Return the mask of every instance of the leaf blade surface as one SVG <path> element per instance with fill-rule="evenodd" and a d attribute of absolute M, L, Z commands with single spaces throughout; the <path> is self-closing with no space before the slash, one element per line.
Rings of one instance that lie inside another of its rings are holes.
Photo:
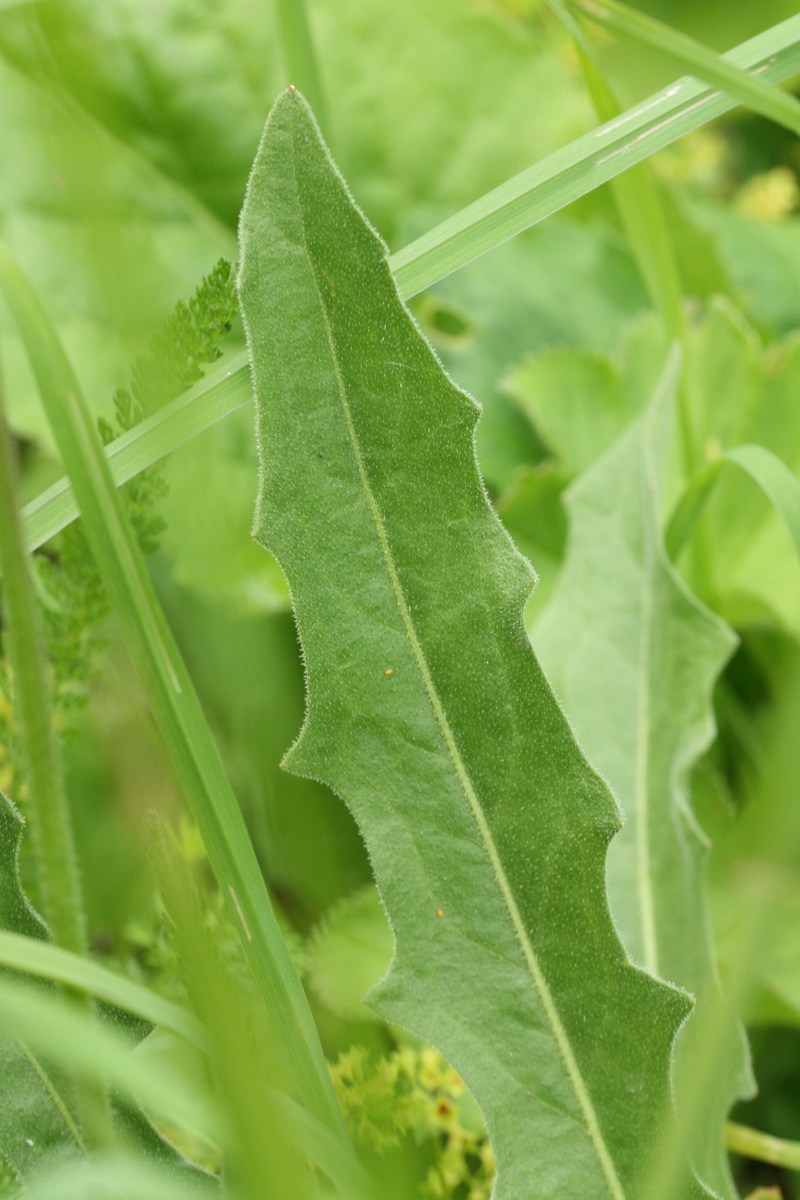
<path fill-rule="evenodd" d="M 655 975 L 689 989 L 697 998 L 699 1011 L 717 1003 L 718 988 L 704 886 L 708 844 L 688 801 L 688 772 L 715 735 L 710 693 L 737 641 L 725 623 L 693 596 L 669 562 L 662 538 L 659 502 L 681 360 L 673 350 L 649 407 L 567 492 L 570 525 L 567 557 L 549 606 L 533 633 L 534 644 L 589 758 L 613 786 L 626 814 L 626 827 L 610 848 L 608 864 L 609 895 L 615 920 L 631 956 Z M 704 1134 L 696 1137 L 696 1163 L 704 1178 L 726 1198 L 736 1195 L 724 1152 L 722 1122 L 737 1096 L 749 1091 L 749 1063 L 743 1043 L 735 1039 L 725 1059 Z M 679 1109 L 691 1082 L 692 1023 L 680 1032 L 675 1078 Z"/>
<path fill-rule="evenodd" d="M 254 372 L 262 475 L 254 535 L 280 560 L 290 582 L 307 669 L 308 707 L 302 734 L 285 761 L 290 770 L 323 780 L 347 800 L 362 828 L 396 936 L 396 960 L 372 997 L 381 1014 L 436 1042 L 460 1069 L 483 1109 L 500 1166 L 496 1196 L 637 1197 L 643 1144 L 653 1140 L 669 1106 L 669 1064 L 675 1032 L 689 1010 L 689 998 L 631 966 L 609 919 L 604 882 L 606 847 L 620 823 L 610 791 L 587 765 L 527 643 L 520 613 L 535 578 L 488 506 L 475 459 L 476 404 L 449 380 L 401 302 L 383 246 L 350 199 L 303 100 L 291 90 L 275 104 L 257 157 L 242 218 L 241 298 Z M 708 1194 L 687 1176 L 685 1197 Z"/>

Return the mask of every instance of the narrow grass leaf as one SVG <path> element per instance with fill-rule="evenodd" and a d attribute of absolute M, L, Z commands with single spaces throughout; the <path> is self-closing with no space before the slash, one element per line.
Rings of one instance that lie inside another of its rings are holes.
<path fill-rule="evenodd" d="M 285 761 L 291 771 L 327 782 L 351 806 L 365 837 L 397 942 L 393 966 L 370 1001 L 382 1015 L 438 1045 L 465 1077 L 484 1113 L 498 1163 L 497 1199 L 536 1195 L 585 1200 L 585 1196 L 640 1197 L 637 1171 L 670 1105 L 669 1066 L 675 1032 L 691 1007 L 687 994 L 653 979 L 629 963 L 611 921 L 605 894 L 605 851 L 621 821 L 610 791 L 584 760 L 529 647 L 521 617 L 534 577 L 487 503 L 474 454 L 478 406 L 449 380 L 399 299 L 384 247 L 354 205 L 303 99 L 290 90 L 273 107 L 251 177 L 242 219 L 241 300 L 253 364 L 262 470 L 255 533 L 280 561 L 290 581 L 307 670 L 308 706 L 302 733 Z M 708 1195 L 686 1171 L 684 1197 Z"/>
<path fill-rule="evenodd" d="M 653 303 L 661 313 L 670 337 L 680 339 L 685 331 L 681 282 L 676 259 L 657 189 L 646 163 L 637 163 L 608 183 L 610 187 L 624 230 Z M 622 115 L 617 101 L 583 43 L 578 41 L 578 50 L 593 105 L 600 121 L 610 122 Z"/>
<path fill-rule="evenodd" d="M 675 560 L 689 541 L 710 495 L 726 466 L 732 465 L 745 472 L 762 491 L 780 516 L 800 558 L 800 482 L 782 460 L 769 450 L 754 443 L 734 448 L 703 466 L 690 481 L 677 503 L 669 520 L 666 535 L 666 548 L 671 559 Z"/>
<path fill-rule="evenodd" d="M 53 945 L 14 933 L 0 931 L 0 966 L 17 972 L 75 988 L 170 1031 L 202 1048 L 204 1044 L 202 1029 L 190 1013 L 154 992 L 110 971 L 89 959 L 73 954 Z"/>
<path fill-rule="evenodd" d="M 190 1182 L 171 1173 L 157 1168 L 130 1154 L 98 1155 L 89 1162 L 72 1164 L 40 1174 L 26 1189 L 26 1200 L 206 1200 L 219 1195 L 219 1182 L 210 1175 L 205 1183 L 196 1178 Z M 235 1193 L 226 1188 L 226 1196 L 231 1200 L 237 1200 Z"/>
<path fill-rule="evenodd" d="M 91 1082 L 107 1080 L 111 1086 L 160 1113 L 168 1113 L 188 1131 L 203 1136 L 219 1137 L 221 1130 L 220 1115 L 208 1107 L 206 1099 L 175 1073 L 157 1069 L 151 1062 L 133 1054 L 130 1043 L 75 1009 L 63 1005 L 57 997 L 43 993 L 41 989 L 6 979 L 0 977 L 0 1028 L 4 1033 L 22 1041 L 35 1052 L 64 1069 Z"/>
<path fill-rule="evenodd" d="M 668 560 L 662 541 L 659 499 L 680 372 L 680 356 L 673 351 L 649 409 L 568 491 L 566 503 L 570 524 L 567 557 L 549 605 L 534 634 L 534 645 L 589 759 L 612 785 L 625 813 L 626 827 L 610 847 L 608 866 L 609 898 L 617 927 L 632 958 L 656 976 L 681 985 L 694 994 L 700 1007 L 715 1002 L 716 982 L 704 888 L 707 842 L 688 804 L 687 773 L 714 736 L 711 691 L 736 642 L 725 625 L 689 593 Z M 696 1157 L 696 1166 L 706 1182 L 728 1200 L 736 1196 L 724 1153 L 723 1126 L 728 1110 L 750 1080 L 741 1042 L 738 1038 L 726 1059 L 705 1124 L 709 1136 Z M 679 1115 L 690 1052 L 691 1020 L 680 1036 L 676 1085 Z"/>
<path fill-rule="evenodd" d="M 689 36 L 616 0 L 565 0 L 568 7 L 604 27 L 661 53 L 682 69 L 689 71 L 708 83 L 720 88 L 741 103 L 800 135 L 800 101 L 756 75 L 752 75 Z"/>
<path fill-rule="evenodd" d="M 391 263 L 401 294 L 409 298 L 471 260 L 589 192 L 693 130 L 728 111 L 735 104 L 727 96 L 692 78 L 682 78 L 616 118 L 583 136 L 493 190 L 393 256 Z M 724 59 L 773 83 L 787 78 L 800 70 L 800 16 L 795 16 L 729 52 Z"/>
<path fill-rule="evenodd" d="M 7 250 L 0 245 L 0 283 L 23 338 L 55 438 L 61 450 L 81 511 L 87 537 L 105 580 L 127 644 L 147 690 L 154 715 L 208 851 L 209 858 L 304 1102 L 316 1117 L 346 1138 L 343 1122 L 305 994 L 275 916 L 244 821 L 190 679 L 159 604 L 73 372 L 32 288 Z"/>
<path fill-rule="evenodd" d="M 247 354 L 239 354 L 224 366 L 208 374 L 201 382 L 112 442 L 105 450 L 114 484 L 119 486 L 250 400 L 252 395 Z M 78 516 L 78 507 L 69 479 L 64 476 L 22 509 L 25 545 L 29 551 L 35 550 L 73 521 Z"/>
<path fill-rule="evenodd" d="M 401 295 L 408 299 L 507 239 L 542 220 L 733 107 L 733 102 L 693 80 L 681 80 L 565 147 L 478 200 L 389 259 Z M 107 449 L 115 481 L 120 484 L 246 402 L 251 395 L 247 356 L 241 355 Z M 800 17 L 794 17 L 731 51 L 727 57 L 744 70 L 757 70 L 774 82 L 787 79 L 800 70 Z M 66 478 L 32 502 L 24 512 L 26 542 L 30 550 L 42 544 L 77 516 L 78 508 Z"/>

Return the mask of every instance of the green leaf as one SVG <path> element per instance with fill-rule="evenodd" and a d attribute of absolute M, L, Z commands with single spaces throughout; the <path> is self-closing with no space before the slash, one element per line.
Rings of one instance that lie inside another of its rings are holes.
<path fill-rule="evenodd" d="M 56 1080 L 34 1056 L 28 1046 L 7 1034 L 0 1024 L 0 1154 L 19 1179 L 26 1181 L 33 1170 L 44 1163 L 63 1162 L 82 1148 L 81 1136 L 61 1095 L 62 1081 Z M 47 928 L 25 895 L 19 877 L 19 851 L 24 822 L 13 804 L 0 791 L 0 929 L 14 931 L 1 937 L 20 935 L 33 946 L 46 948 Z"/>
<path fill-rule="evenodd" d="M 201 1135 L 218 1134 L 222 1127 L 221 1116 L 210 1107 L 205 1098 L 195 1092 L 186 1080 L 157 1068 L 149 1062 L 133 1054 L 131 1044 L 117 1033 L 96 1023 L 81 1012 L 62 1004 L 57 997 L 45 993 L 39 988 L 6 979 L 0 979 L 0 1026 L 5 1032 L 29 1045 L 33 1051 L 80 1077 L 92 1081 L 106 1079 L 112 1087 L 161 1113 L 168 1112 L 172 1118 L 189 1131 L 195 1131 Z"/>
<path fill-rule="evenodd" d="M 0 791 L 0 930 L 7 930 L 30 939 L 46 939 L 48 935 L 47 926 L 33 907 L 24 892 L 19 875 L 19 856 L 24 820 L 10 800 Z"/>
<path fill-rule="evenodd" d="M 604 885 L 606 847 L 621 822 L 613 797 L 582 756 L 527 643 L 520 614 L 533 578 L 487 504 L 475 461 L 474 431 L 479 409 L 446 376 L 399 300 L 384 247 L 353 204 L 303 100 L 290 90 L 274 106 L 254 168 L 242 217 L 241 299 L 253 364 L 262 470 L 255 536 L 276 554 L 290 581 L 307 668 L 308 708 L 302 734 L 285 761 L 294 772 L 322 779 L 347 800 L 360 823 L 394 930 L 397 951 L 389 974 L 372 996 L 379 1013 L 437 1044 L 467 1079 L 484 1113 L 499 1165 L 497 1199 L 529 1194 L 533 1178 L 541 1195 L 632 1197 L 657 1132 L 670 1111 L 669 1068 L 673 1038 L 690 1007 L 688 996 L 634 968 L 626 957 L 609 916 Z M 708 1195 L 687 1173 L 683 1196 Z"/>
<path fill-rule="evenodd" d="M 26 1200 L 208 1200 L 219 1195 L 217 1180 L 209 1176 L 205 1181 L 196 1175 L 190 1182 L 185 1178 L 161 1170 L 132 1155 L 117 1153 L 97 1155 L 90 1161 L 61 1167 L 41 1173 L 25 1191 Z"/>
<path fill-rule="evenodd" d="M 611 911 L 630 956 L 654 975 L 691 990 L 700 1006 L 715 1000 L 716 984 L 704 890 L 707 841 L 691 810 L 687 794 L 688 772 L 715 735 L 710 693 L 736 642 L 728 627 L 693 597 L 668 561 L 662 539 L 659 497 L 666 465 L 681 358 L 673 351 L 648 411 L 570 488 L 566 501 L 570 524 L 567 558 L 549 607 L 534 631 L 533 642 L 587 756 L 613 787 L 626 816 L 625 828 L 609 849 L 608 880 Z M 714 1112 L 709 1114 L 706 1144 L 695 1162 L 704 1180 L 727 1197 L 736 1196 L 723 1152 L 723 1119 L 747 1082 L 747 1061 L 735 1045 L 721 1077 Z M 678 1110 L 686 1078 L 691 1022 L 680 1037 L 678 1060 Z"/>
<path fill-rule="evenodd" d="M 315 929 L 306 946 L 308 981 L 315 993 L 330 1010 L 340 1016 L 352 1019 L 364 1018 L 367 1014 L 363 1003 L 366 993 L 385 973 L 392 955 L 392 936 L 386 920 L 386 916 L 374 887 L 368 886 L 344 898 L 330 910 Z"/>
<path fill-rule="evenodd" d="M 737 466 L 758 486 L 779 514 L 800 558 L 800 482 L 784 463 L 771 451 L 760 445 L 742 445 L 726 452 L 700 469 L 687 486 L 671 516 L 666 538 L 670 558 L 676 558 L 686 543 L 699 519 L 712 488 L 719 478 L 722 468 L 728 465 Z"/>

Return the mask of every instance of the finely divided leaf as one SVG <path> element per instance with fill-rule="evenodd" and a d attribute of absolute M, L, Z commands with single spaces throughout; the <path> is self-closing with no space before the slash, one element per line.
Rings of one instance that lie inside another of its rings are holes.
<path fill-rule="evenodd" d="M 351 200 L 304 101 L 290 90 L 275 104 L 257 157 L 242 217 L 241 299 L 253 364 L 262 472 L 255 536 L 280 560 L 290 582 L 307 668 L 308 708 L 302 735 L 286 759 L 292 771 L 326 781 L 353 809 L 366 839 L 397 943 L 391 970 L 371 998 L 381 1014 L 439 1045 L 468 1082 L 484 1113 L 498 1162 L 497 1199 L 644 1200 L 640 1172 L 670 1110 L 669 1070 L 674 1034 L 691 1007 L 687 996 L 630 965 L 612 924 L 605 895 L 605 851 L 621 820 L 610 791 L 585 761 L 526 640 L 521 611 L 534 579 L 487 503 L 474 455 L 477 406 L 450 381 L 403 306 L 388 268 L 385 248 Z M 683 1197 L 708 1195 L 687 1172 Z"/>
<path fill-rule="evenodd" d="M 736 643 L 731 631 L 689 592 L 669 562 L 662 540 L 658 495 L 666 461 L 680 363 L 675 354 L 668 361 L 651 406 L 566 494 L 570 528 L 566 561 L 550 603 L 533 636 L 534 646 L 588 757 L 614 788 L 626 817 L 626 826 L 609 850 L 608 878 L 611 909 L 630 956 L 654 974 L 693 991 L 700 1005 L 715 1003 L 716 983 L 704 889 L 707 846 L 687 799 L 687 772 L 714 736 L 710 691 Z M 729 1108 L 748 1082 L 748 1072 L 742 1044 L 732 1046 L 720 1074 L 714 1112 L 708 1115 L 706 1143 L 698 1149 L 697 1164 L 703 1178 L 727 1197 L 736 1196 L 723 1147 L 723 1122 Z M 689 1052 L 693 1023 L 679 1037 L 679 1065 Z M 684 1071 L 678 1071 L 679 1102 Z"/>

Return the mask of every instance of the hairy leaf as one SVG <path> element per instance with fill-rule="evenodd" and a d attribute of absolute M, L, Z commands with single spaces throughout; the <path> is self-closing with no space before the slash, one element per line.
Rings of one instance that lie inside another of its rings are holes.
<path fill-rule="evenodd" d="M 609 1196 L 619 1200 L 641 1196 L 641 1170 L 670 1106 L 669 1067 L 674 1035 L 691 1006 L 685 994 L 653 979 L 628 961 L 608 914 L 604 878 L 607 845 L 621 822 L 609 789 L 585 761 L 524 637 L 521 610 L 534 578 L 487 504 L 475 460 L 476 405 L 450 381 L 404 308 L 388 268 L 386 249 L 353 204 L 303 100 L 290 89 L 272 111 L 253 172 L 242 218 L 241 298 L 254 369 L 262 475 L 255 533 L 278 557 L 290 581 L 307 668 L 308 706 L 303 733 L 285 760 L 292 771 L 325 780 L 351 805 L 363 831 L 397 940 L 392 968 L 372 998 L 381 1014 L 439 1045 L 465 1077 L 483 1110 L 499 1164 L 496 1198 Z M 684 1197 L 708 1194 L 686 1173 Z"/>
<path fill-rule="evenodd" d="M 687 772 L 714 735 L 710 691 L 732 650 L 735 640 L 725 625 L 691 595 L 669 563 L 662 540 L 658 496 L 668 448 L 679 360 L 670 358 L 650 408 L 567 493 L 570 529 L 566 563 L 547 610 L 532 639 L 588 758 L 612 784 L 626 815 L 626 826 L 609 850 L 608 879 L 612 912 L 630 956 L 654 974 L 692 990 L 699 1002 L 714 1001 L 716 986 L 703 884 L 707 844 L 687 800 Z M 741 1048 L 734 1045 L 719 1083 L 714 1114 L 708 1120 L 709 1140 L 697 1161 L 705 1179 L 729 1198 L 735 1195 L 723 1152 L 723 1118 L 748 1079 Z M 681 1049 L 690 1041 L 691 1023 L 681 1035 Z"/>

